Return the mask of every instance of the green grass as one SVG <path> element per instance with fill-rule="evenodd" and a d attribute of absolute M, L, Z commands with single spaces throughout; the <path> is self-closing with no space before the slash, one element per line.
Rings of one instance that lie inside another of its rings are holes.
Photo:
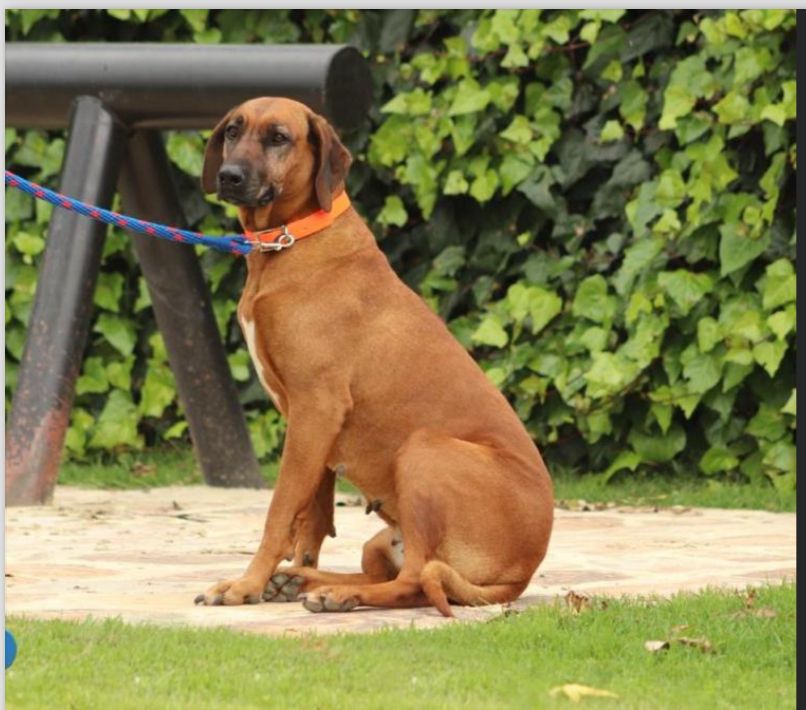
<path fill-rule="evenodd" d="M 161 629 L 149 626 L 129 626 L 116 621 L 75 623 L 34 621 L 11 617 L 6 624 L 20 643 L 16 662 L 5 675 L 8 708 L 239 708 L 289 707 L 294 708 L 572 708 L 570 700 L 549 694 L 552 688 L 573 682 L 617 693 L 619 699 L 585 698 L 583 705 L 619 708 L 731 708 L 795 708 L 796 588 L 790 584 L 761 588 L 750 611 L 766 610 L 759 615 L 745 612 L 745 594 L 710 591 L 695 595 L 679 595 L 668 601 L 610 601 L 606 606 L 594 598 L 592 608 L 576 615 L 560 601 L 489 622 L 427 631 L 391 631 L 374 634 L 281 639 L 240 634 L 224 630 Z M 651 653 L 644 649 L 645 641 L 670 639 L 676 635 L 709 640 L 715 652 L 674 643 L 669 650 Z"/>
<path fill-rule="evenodd" d="M 796 491 L 779 491 L 771 483 L 759 484 L 717 478 L 669 476 L 655 474 L 650 476 L 626 473 L 612 479 L 604 485 L 596 475 L 575 475 L 568 473 L 554 474 L 555 495 L 560 504 L 575 509 L 585 504 L 610 503 L 632 506 L 684 506 L 752 509 L 782 512 L 794 512 L 796 508 Z"/>
<path fill-rule="evenodd" d="M 570 473 L 554 472 L 555 496 L 560 503 L 578 508 L 580 500 L 590 503 L 611 503 L 640 506 L 690 506 L 757 509 L 776 511 L 796 511 L 796 492 L 781 493 L 771 485 L 750 484 L 713 478 L 693 477 L 687 479 L 659 474 L 650 477 L 631 474 L 617 476 L 604 486 L 595 475 L 577 475 Z M 60 469 L 59 482 L 68 485 L 125 489 L 201 483 L 203 479 L 190 448 L 186 446 L 167 446 L 162 448 L 98 458 L 84 462 L 66 461 Z M 277 479 L 278 461 L 262 464 L 263 475 L 270 485 Z M 355 490 L 348 482 L 338 481 L 338 490 L 354 494 Z"/>

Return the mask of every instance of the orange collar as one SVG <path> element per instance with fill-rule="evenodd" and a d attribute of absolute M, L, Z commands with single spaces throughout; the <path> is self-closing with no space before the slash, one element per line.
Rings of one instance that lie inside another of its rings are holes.
<path fill-rule="evenodd" d="M 330 212 L 321 209 L 306 216 L 282 226 L 253 232 L 245 230 L 244 234 L 255 246 L 260 252 L 277 251 L 290 247 L 298 240 L 316 234 L 329 226 L 352 205 L 346 191 L 342 191 L 333 201 Z"/>

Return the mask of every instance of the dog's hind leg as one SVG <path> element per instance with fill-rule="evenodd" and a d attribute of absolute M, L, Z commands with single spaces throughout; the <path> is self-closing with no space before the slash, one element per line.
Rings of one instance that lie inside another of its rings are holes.
<path fill-rule="evenodd" d="M 300 515 L 296 537 L 293 567 L 317 567 L 322 542 L 326 536 L 335 537 L 334 516 L 334 503 L 335 473 L 330 470 L 326 470 L 315 496 L 306 510 Z"/>
<path fill-rule="evenodd" d="M 398 519 L 405 547 L 405 558 L 399 575 L 395 580 L 371 584 L 319 586 L 306 596 L 305 607 L 312 611 L 347 611 L 359 605 L 386 607 L 436 606 L 446 616 L 451 615 L 448 599 L 464 604 L 482 604 L 515 600 L 521 594 L 545 553 L 552 525 L 552 492 L 547 475 L 539 468 L 489 446 L 423 430 L 414 433 L 398 452 L 395 471 Z"/>
<path fill-rule="evenodd" d="M 398 551 L 403 545 L 397 530 L 390 527 L 379 532 L 364 545 L 362 559 L 362 573 L 346 573 L 330 572 L 307 567 L 297 566 L 279 569 L 271 578 L 263 594 L 263 600 L 275 602 L 295 601 L 300 595 L 323 585 L 356 585 L 377 583 L 392 580 L 397 576 L 402 558 Z"/>

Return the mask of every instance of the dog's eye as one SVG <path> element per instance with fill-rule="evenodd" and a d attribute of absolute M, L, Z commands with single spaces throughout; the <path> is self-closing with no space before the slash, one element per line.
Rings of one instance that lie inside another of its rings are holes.
<path fill-rule="evenodd" d="M 236 138 L 239 133 L 239 127 L 235 125 L 231 125 L 226 128 L 225 133 L 226 138 L 231 140 Z"/>
<path fill-rule="evenodd" d="M 285 134 L 278 132 L 274 132 L 270 137 L 270 143 L 273 145 L 282 145 L 288 142 L 288 138 Z"/>

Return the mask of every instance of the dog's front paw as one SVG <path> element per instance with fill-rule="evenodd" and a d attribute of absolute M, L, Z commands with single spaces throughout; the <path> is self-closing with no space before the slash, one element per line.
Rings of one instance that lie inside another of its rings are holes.
<path fill-rule="evenodd" d="M 304 594 L 303 605 L 306 609 L 312 612 L 345 612 L 350 611 L 356 607 L 359 603 L 359 599 L 355 592 L 354 588 L 348 586 L 321 587 Z"/>
<path fill-rule="evenodd" d="M 198 605 L 202 604 L 207 606 L 230 605 L 255 604 L 260 602 L 264 586 L 259 579 L 245 576 L 237 579 L 219 582 L 211 587 L 204 593 L 197 596 L 193 602 Z"/>

